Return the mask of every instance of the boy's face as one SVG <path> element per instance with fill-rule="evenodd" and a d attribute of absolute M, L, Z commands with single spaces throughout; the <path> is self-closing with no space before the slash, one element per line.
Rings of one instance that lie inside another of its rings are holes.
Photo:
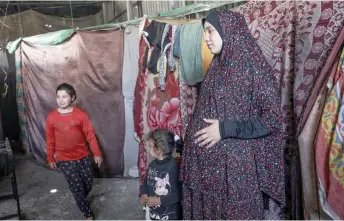
<path fill-rule="evenodd" d="M 58 92 L 57 90 L 56 100 L 58 105 L 61 109 L 65 109 L 69 107 L 71 103 L 72 99 L 72 97 L 64 90 L 59 90 Z"/>

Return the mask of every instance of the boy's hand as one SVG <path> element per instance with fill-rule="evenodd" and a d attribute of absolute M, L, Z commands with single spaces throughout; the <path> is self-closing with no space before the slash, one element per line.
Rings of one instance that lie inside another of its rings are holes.
<path fill-rule="evenodd" d="M 103 161 L 103 160 L 101 156 L 95 156 L 94 159 L 98 167 L 99 169 L 101 165 Z"/>
<path fill-rule="evenodd" d="M 160 197 L 148 197 L 147 201 L 146 199 L 146 203 L 149 207 L 153 207 L 161 204 L 160 199 Z"/>
<path fill-rule="evenodd" d="M 142 194 L 140 198 L 140 203 L 142 204 L 146 204 L 146 199 L 147 201 L 148 195 L 146 194 Z"/>
<path fill-rule="evenodd" d="M 51 162 L 53 163 L 49 163 L 49 165 L 51 169 L 55 169 L 57 167 L 55 162 Z"/>

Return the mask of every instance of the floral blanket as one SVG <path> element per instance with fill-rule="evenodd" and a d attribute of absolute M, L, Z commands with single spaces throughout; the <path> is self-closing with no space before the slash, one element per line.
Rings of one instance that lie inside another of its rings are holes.
<path fill-rule="evenodd" d="M 149 72 L 148 69 L 142 72 L 142 64 L 144 60 L 144 52 L 147 46 L 145 41 L 141 38 L 140 47 L 140 57 L 139 64 L 140 72 L 137 81 L 135 90 L 134 115 L 135 133 L 140 140 L 138 165 L 140 181 L 142 183 L 145 175 L 148 163 L 151 161 L 149 154 L 147 154 L 148 146 L 145 137 L 146 134 L 158 128 L 164 128 L 170 130 L 177 135 L 182 136 L 182 125 L 179 94 L 180 90 L 179 85 L 179 68 L 176 68 L 175 72 L 167 72 L 166 77 L 166 83 L 165 90 L 163 91 L 159 89 L 159 75 L 155 75 Z M 154 47 L 150 47 L 148 55 L 148 61 Z M 180 61 L 176 60 L 175 67 L 179 67 L 179 62 Z M 145 26 L 149 25 L 147 20 L 145 25 Z"/>

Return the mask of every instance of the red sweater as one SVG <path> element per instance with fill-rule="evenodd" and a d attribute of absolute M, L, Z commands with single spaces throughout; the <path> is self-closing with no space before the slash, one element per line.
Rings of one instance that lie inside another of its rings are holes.
<path fill-rule="evenodd" d="M 101 156 L 101 152 L 91 123 L 86 113 L 78 108 L 74 107 L 72 112 L 65 115 L 61 114 L 56 110 L 51 111 L 47 117 L 46 124 L 46 132 L 47 154 L 47 159 L 49 163 L 55 162 L 54 155 L 56 153 L 56 160 L 59 161 L 78 160 L 89 155 L 89 153 L 86 144 L 85 137 L 88 142 L 92 151 L 95 156 Z"/>

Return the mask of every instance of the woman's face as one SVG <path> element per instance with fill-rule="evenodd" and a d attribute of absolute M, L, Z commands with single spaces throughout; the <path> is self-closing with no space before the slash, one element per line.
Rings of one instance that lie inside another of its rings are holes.
<path fill-rule="evenodd" d="M 212 27 L 212 25 L 208 22 L 206 20 L 204 24 L 205 40 L 207 45 L 211 52 L 215 55 L 220 53 L 222 49 L 223 41 L 220 35 L 213 25 Z"/>

